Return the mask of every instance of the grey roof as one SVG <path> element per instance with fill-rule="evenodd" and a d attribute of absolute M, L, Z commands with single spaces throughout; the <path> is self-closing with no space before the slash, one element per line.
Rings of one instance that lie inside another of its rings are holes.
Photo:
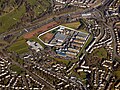
<path fill-rule="evenodd" d="M 55 36 L 56 39 L 63 40 L 66 38 L 66 35 L 62 34 L 59 32 L 58 32 Z"/>
<path fill-rule="evenodd" d="M 79 36 L 84 38 L 88 35 L 87 34 L 79 32 L 78 35 Z"/>

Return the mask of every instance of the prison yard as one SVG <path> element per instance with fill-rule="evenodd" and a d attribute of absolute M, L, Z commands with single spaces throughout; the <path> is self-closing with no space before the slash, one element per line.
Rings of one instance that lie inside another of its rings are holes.
<path fill-rule="evenodd" d="M 59 25 L 61 26 L 54 27 L 56 28 L 51 29 L 48 31 L 43 33 L 38 36 L 38 39 L 46 45 L 51 46 L 55 46 L 56 48 L 56 53 L 61 56 L 66 57 L 66 56 L 71 57 L 76 57 L 78 54 L 80 50 L 84 44 L 88 39 L 89 35 L 86 33 L 81 32 L 74 29 L 63 26 Z"/>

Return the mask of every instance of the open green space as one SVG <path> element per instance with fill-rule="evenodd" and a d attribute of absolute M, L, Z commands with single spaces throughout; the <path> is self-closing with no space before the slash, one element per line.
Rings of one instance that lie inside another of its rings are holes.
<path fill-rule="evenodd" d="M 102 60 L 105 59 L 103 60 L 108 59 L 109 59 L 109 56 L 105 48 L 103 47 L 93 50 L 93 52 L 89 54 L 85 57 L 86 61 L 88 64 L 89 65 L 96 65 L 98 67 L 102 68 L 100 65 Z"/>
<path fill-rule="evenodd" d="M 39 3 L 38 4 L 38 0 L 29 0 L 27 1 L 31 4 L 30 5 L 34 6 L 35 17 L 36 16 L 38 16 L 47 10 L 50 6 L 50 1 L 48 0 L 43 0 Z"/>
<path fill-rule="evenodd" d="M 24 60 L 20 59 L 18 59 L 17 62 L 22 65 L 24 62 Z"/>
<path fill-rule="evenodd" d="M 49 9 L 51 2 L 50 4 L 50 0 L 41 0 L 40 2 L 37 0 L 27 0 L 25 5 L 24 1 L 21 1 L 21 5 L 19 7 L 20 2 L 19 4 L 15 4 L 17 3 L 13 0 L 6 0 L 9 2 L 8 5 L 6 4 L 4 9 L 0 8 L 0 11 L 7 11 L 9 12 L 2 13 L 1 17 L 0 15 L 0 33 L 6 32 L 7 31 L 13 28 L 13 26 L 14 26 L 18 23 L 22 22 L 21 19 L 21 18 L 27 14 L 28 14 L 28 17 L 26 17 L 33 20 L 38 17 L 43 13 L 45 12 Z M 28 5 L 29 3 L 29 7 L 32 8 L 31 12 L 28 12 L 26 8 L 26 4 Z M 2 0 L 1 0 L 0 5 L 0 6 L 5 4 L 3 3 L 6 1 Z M 35 16 L 31 18 L 30 15 L 34 14 L 33 15 Z M 13 10 L 9 10 L 10 9 L 11 9 Z M 8 10 L 6 9 L 8 8 L 8 9 Z"/>
<path fill-rule="evenodd" d="M 2 47 L 9 44 L 9 43 L 3 40 L 0 40 L 0 47 Z"/>
<path fill-rule="evenodd" d="M 22 36 L 20 37 L 15 41 L 17 42 L 14 42 L 11 46 L 7 48 L 9 52 L 10 51 L 11 52 L 15 52 L 19 54 L 25 53 L 29 51 L 29 47 L 27 43 L 26 42 L 26 38 L 25 40 Z M 45 47 L 45 45 L 41 42 L 40 41 L 37 37 L 38 36 L 35 36 L 27 40 L 33 41 L 39 43 L 44 49 Z M 20 62 L 21 64 L 21 61 Z"/>
<path fill-rule="evenodd" d="M 103 58 L 107 58 L 107 52 L 104 48 L 100 48 L 98 49 L 97 49 L 94 51 L 93 52 L 94 55 L 97 56 L 102 59 Z"/>
<path fill-rule="evenodd" d="M 8 2 L 6 6 L 5 3 L 7 1 L 3 0 L 0 0 L 0 7 L 1 15 L 4 15 L 10 12 L 15 8 L 17 7 L 17 4 L 13 1 L 15 0 L 7 0 Z M 4 6 L 4 7 L 3 8 L 3 6 Z"/>
<path fill-rule="evenodd" d="M 72 73 L 68 76 L 73 76 L 78 78 L 79 79 L 85 84 L 86 84 L 86 79 L 85 81 L 86 77 L 86 73 L 84 72 L 78 72 L 80 73 L 76 72 L 75 68 L 78 66 L 74 66 L 72 70 L 69 72 Z"/>
<path fill-rule="evenodd" d="M 2 23 L 0 27 L 0 33 L 2 33 L 6 31 L 18 22 L 20 22 L 21 15 L 22 16 L 25 12 L 25 6 L 23 5 L 21 5 L 19 9 L 16 9 L 9 13 L 1 17 L 0 18 L 0 23 Z"/>
<path fill-rule="evenodd" d="M 55 61 L 60 62 L 64 64 L 68 65 L 69 61 L 69 60 L 62 59 L 58 58 L 53 58 Z"/>
<path fill-rule="evenodd" d="M 113 73 L 116 75 L 119 79 L 120 77 L 120 71 L 118 70 Z"/>
<path fill-rule="evenodd" d="M 13 52 L 13 51 L 19 54 L 26 53 L 24 52 L 28 52 L 28 46 L 26 42 L 26 40 L 22 39 L 20 40 L 19 40 L 12 44 L 8 49 L 9 51 Z"/>
<path fill-rule="evenodd" d="M 98 54 L 98 56 L 103 58 L 107 58 L 107 51 L 103 48 L 99 49 L 98 50 L 97 56 Z"/>
<path fill-rule="evenodd" d="M 64 64 L 68 66 L 68 65 L 73 63 L 79 60 L 77 59 L 70 60 L 66 60 L 63 58 L 59 59 L 61 58 L 48 57 L 51 58 L 56 61 Z"/>
<path fill-rule="evenodd" d="M 71 28 L 76 29 L 80 26 L 80 22 L 71 22 L 73 23 L 69 23 L 61 24 L 64 26 Z"/>
<path fill-rule="evenodd" d="M 12 64 L 10 68 L 13 72 L 17 72 L 15 73 L 19 74 L 23 73 L 23 70 L 19 67 L 17 65 L 13 64 L 13 66 Z"/>
<path fill-rule="evenodd" d="M 117 69 L 115 69 L 113 73 L 116 77 L 116 79 L 120 79 L 120 66 L 118 66 Z"/>
<path fill-rule="evenodd" d="M 108 55 L 106 50 L 104 49 L 106 48 L 97 48 L 99 49 L 95 49 L 92 53 L 87 56 L 90 57 L 94 57 L 92 56 L 97 57 L 101 58 L 99 59 L 104 59 L 102 58 L 107 59 L 108 57 Z"/>
<path fill-rule="evenodd" d="M 85 80 L 86 76 L 86 73 L 85 72 L 81 72 L 78 74 L 77 72 L 73 71 L 72 71 L 71 75 L 76 77 L 82 80 Z"/>

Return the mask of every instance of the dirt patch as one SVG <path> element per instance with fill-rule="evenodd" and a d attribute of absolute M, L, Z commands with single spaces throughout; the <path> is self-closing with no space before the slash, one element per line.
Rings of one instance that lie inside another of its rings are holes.
<path fill-rule="evenodd" d="M 43 40 L 46 42 L 48 42 L 53 38 L 54 34 L 50 33 L 48 33 L 43 36 Z"/>
<path fill-rule="evenodd" d="M 49 23 L 33 31 L 27 33 L 22 36 L 26 39 L 29 39 L 36 35 L 44 32 L 60 24 L 56 22 L 52 22 L 50 23 Z"/>

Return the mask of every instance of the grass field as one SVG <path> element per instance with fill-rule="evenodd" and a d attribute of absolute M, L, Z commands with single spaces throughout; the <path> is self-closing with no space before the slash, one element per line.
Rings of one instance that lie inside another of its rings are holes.
<path fill-rule="evenodd" d="M 0 21 L 2 24 L 2 26 L 0 26 L 0 33 L 7 31 L 7 30 L 15 24 L 20 21 L 21 16 L 25 13 L 25 8 L 23 4 L 19 9 L 16 9 L 12 11 L 12 12 L 5 15 L 1 17 L 0 16 Z"/>
<path fill-rule="evenodd" d="M 94 55 L 99 57 L 102 58 L 107 58 L 107 52 L 104 48 L 101 48 L 97 49 L 94 51 L 93 52 Z"/>
<path fill-rule="evenodd" d="M 16 74 L 21 74 L 23 71 L 21 68 L 16 65 L 11 65 L 10 69 L 14 72 L 18 73 Z"/>
<path fill-rule="evenodd" d="M 21 22 L 21 18 L 25 15 L 25 13 L 31 14 L 27 12 L 26 11 L 26 7 L 25 3 L 21 3 L 23 4 L 19 6 L 21 7 L 19 7 L 16 5 L 14 0 L 10 0 L 9 4 L 7 6 L 6 4 L 6 9 L 13 6 L 10 5 L 13 4 L 11 5 L 15 4 L 15 7 L 11 10 L 12 11 L 8 10 L 9 12 L 4 14 L 1 16 L 0 17 L 0 33 L 7 32 L 5 31 L 10 30 L 10 28 L 12 28 L 16 23 Z M 34 17 L 38 17 L 40 15 L 48 9 L 49 6 L 50 8 L 50 1 L 48 0 L 42 0 L 40 4 L 39 3 L 37 0 L 27 0 L 27 4 L 28 3 L 32 6 L 30 7 L 35 7 L 32 9 L 34 13 Z M 2 4 L 3 0 L 0 2 L 0 6 Z M 1 11 L 1 7 L 0 9 Z"/>
<path fill-rule="evenodd" d="M 79 27 L 80 23 L 81 22 L 74 22 L 70 23 L 62 24 L 62 25 L 70 28 L 77 29 Z"/>
<path fill-rule="evenodd" d="M 68 66 L 69 66 L 73 63 L 77 62 L 79 59 L 66 60 L 63 58 L 63 59 L 51 57 L 48 58 L 52 58 L 54 61 L 58 61 L 56 62 L 62 63 Z"/>
<path fill-rule="evenodd" d="M 60 62 L 64 64 L 68 65 L 69 61 L 70 60 L 66 60 L 57 58 L 53 58 L 55 61 Z"/>
<path fill-rule="evenodd" d="M 74 71 L 72 71 L 71 75 L 76 77 L 82 80 L 84 83 L 85 84 L 85 80 L 84 80 L 86 78 L 86 73 L 85 72 L 80 72 L 80 74 L 78 74 L 77 72 Z M 84 81 L 83 80 L 84 80 Z"/>
<path fill-rule="evenodd" d="M 109 56 L 105 48 L 99 48 L 94 50 L 93 51 L 93 52 L 88 54 L 85 58 L 88 63 L 88 65 L 96 65 L 96 66 L 101 68 L 100 64 L 103 59 L 106 59 L 104 60 L 109 59 Z"/>
<path fill-rule="evenodd" d="M 19 54 L 21 54 L 27 52 L 28 52 L 28 46 L 25 40 L 23 39 L 17 41 L 9 47 L 8 50 L 12 52 L 13 51 Z"/>
<path fill-rule="evenodd" d="M 24 60 L 20 59 L 18 59 L 17 62 L 22 65 L 24 62 Z"/>
<path fill-rule="evenodd" d="M 86 73 L 85 72 L 81 72 L 77 73 L 78 72 L 74 69 L 78 67 L 77 65 L 75 66 L 74 66 L 72 70 L 69 72 L 72 73 L 68 76 L 74 76 L 78 78 L 78 79 L 82 79 L 81 80 L 85 85 L 86 83 L 86 79 L 85 81 L 86 77 Z"/>
<path fill-rule="evenodd" d="M 100 48 L 102 49 L 99 49 L 97 54 L 98 56 L 103 58 L 107 58 L 107 52 L 104 48 Z"/>
<path fill-rule="evenodd" d="M 25 53 L 29 51 L 28 47 L 29 49 L 29 47 L 26 42 L 26 40 L 28 40 L 32 41 L 37 42 L 44 48 L 45 48 L 45 45 L 41 42 L 39 41 L 41 40 L 38 40 L 37 36 L 35 36 L 29 39 L 24 39 L 22 36 L 18 38 L 16 42 L 11 45 L 8 49 L 8 51 L 13 52 L 13 51 L 19 54 Z M 21 62 L 20 61 L 20 63 L 21 63 Z"/>
<path fill-rule="evenodd" d="M 0 41 L 0 48 L 5 47 L 3 46 L 10 44 L 8 42 L 1 40 Z"/>
<path fill-rule="evenodd" d="M 119 79 L 120 77 L 120 71 L 115 71 L 114 73 Z"/>

